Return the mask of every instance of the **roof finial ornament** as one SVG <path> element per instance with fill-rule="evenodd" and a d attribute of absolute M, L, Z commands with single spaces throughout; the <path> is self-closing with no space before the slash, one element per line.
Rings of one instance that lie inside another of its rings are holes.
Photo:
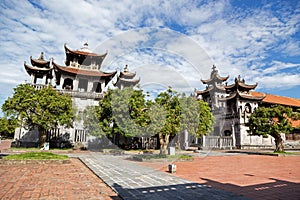
<path fill-rule="evenodd" d="M 44 52 L 41 52 L 40 57 L 39 56 L 38 60 L 44 60 Z"/>
<path fill-rule="evenodd" d="M 126 63 L 124 70 L 124 72 L 128 72 L 128 65 Z"/>
<path fill-rule="evenodd" d="M 216 71 L 216 66 L 213 64 L 212 70 L 215 71 Z"/>

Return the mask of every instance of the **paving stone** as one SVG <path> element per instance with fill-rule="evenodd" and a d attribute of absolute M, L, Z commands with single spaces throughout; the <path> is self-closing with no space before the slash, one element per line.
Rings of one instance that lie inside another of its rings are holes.
<path fill-rule="evenodd" d="M 162 172 L 143 166 L 137 164 L 137 163 L 127 160 L 125 156 L 117 156 L 105 155 L 98 153 L 93 153 L 89 154 L 85 154 L 79 157 L 82 162 L 87 166 L 105 182 L 119 194 L 119 196 L 126 200 L 139 199 L 153 199 L 157 200 L 172 199 L 182 199 L 186 200 L 193 199 L 199 199 L 205 197 L 220 199 L 226 198 L 229 199 L 246 199 L 246 198 L 235 195 L 231 193 L 220 190 L 209 188 L 204 186 L 199 187 L 198 183 L 193 182 Z"/>

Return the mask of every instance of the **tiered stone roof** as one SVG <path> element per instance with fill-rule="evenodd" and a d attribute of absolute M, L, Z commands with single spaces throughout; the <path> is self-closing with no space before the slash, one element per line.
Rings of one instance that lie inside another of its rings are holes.
<path fill-rule="evenodd" d="M 129 72 L 128 67 L 128 65 L 126 65 L 124 69 L 124 71 L 120 72 L 120 75 L 118 75 L 116 83 L 114 83 L 114 86 L 120 88 L 123 86 L 124 87 L 134 86 L 138 84 L 140 80 L 141 79 L 134 79 L 134 78 L 136 74 L 136 73 Z"/>
<path fill-rule="evenodd" d="M 226 81 L 229 77 L 230 76 L 225 77 L 221 77 L 218 73 L 218 70 L 217 70 L 215 65 L 213 65 L 211 74 L 210 79 L 205 80 L 201 79 L 201 82 L 204 84 L 210 84 L 216 82 L 222 82 Z"/>
<path fill-rule="evenodd" d="M 44 76 L 48 76 L 46 77 L 52 79 L 52 69 L 50 66 L 50 61 L 45 60 L 44 58 L 44 54 L 45 53 L 41 52 L 40 57 L 37 59 L 33 59 L 30 55 L 31 65 L 27 64 L 25 60 L 24 62 L 24 66 L 27 72 L 30 76 L 31 76 L 33 73 L 36 77 L 41 78 Z"/>
<path fill-rule="evenodd" d="M 88 44 L 86 42 L 83 47 L 81 49 L 77 50 L 71 50 L 70 47 L 69 49 L 65 43 L 64 45 L 66 56 L 66 63 L 65 63 L 68 67 L 70 64 L 70 62 L 74 60 L 75 57 L 79 65 L 91 65 L 92 61 L 93 62 L 98 66 L 98 71 L 101 67 L 103 61 L 107 54 L 107 52 L 103 54 L 98 54 L 94 53 L 88 48 Z"/>

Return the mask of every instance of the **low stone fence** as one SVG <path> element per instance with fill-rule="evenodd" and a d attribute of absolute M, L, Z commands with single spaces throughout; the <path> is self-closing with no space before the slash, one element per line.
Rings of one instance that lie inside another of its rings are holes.
<path fill-rule="evenodd" d="M 229 136 L 203 136 L 202 139 L 201 144 L 202 142 L 202 147 L 205 148 L 222 149 L 226 149 L 235 147 L 234 146 L 233 141 L 233 137 Z"/>

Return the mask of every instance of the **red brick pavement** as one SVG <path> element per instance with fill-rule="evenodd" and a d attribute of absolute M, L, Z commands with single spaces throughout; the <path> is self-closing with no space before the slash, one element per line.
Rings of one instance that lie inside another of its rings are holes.
<path fill-rule="evenodd" d="M 11 140 L 1 140 L 0 138 L 0 152 L 4 150 L 6 150 L 10 148 L 11 146 Z"/>
<path fill-rule="evenodd" d="M 198 157 L 192 162 L 174 162 L 177 166 L 177 172 L 173 175 L 193 181 L 211 186 L 215 188 L 221 189 L 253 199 L 296 199 L 300 200 L 300 156 L 292 156 L 280 157 L 256 155 L 243 155 L 239 156 L 213 156 L 204 158 Z M 167 171 L 167 163 L 140 163 L 143 165 L 149 166 L 162 171 Z"/>
<path fill-rule="evenodd" d="M 67 164 L 28 164 L 12 165 L 0 165 L 0 199 L 46 199 L 52 200 L 59 199 L 73 200 L 80 199 L 120 199 L 115 192 L 114 192 L 85 166 L 78 159 L 71 159 L 71 162 Z"/>

